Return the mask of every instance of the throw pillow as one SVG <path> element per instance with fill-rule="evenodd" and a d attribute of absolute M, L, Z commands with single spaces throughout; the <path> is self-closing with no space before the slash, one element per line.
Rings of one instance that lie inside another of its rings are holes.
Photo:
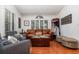
<path fill-rule="evenodd" d="M 42 32 L 36 32 L 36 35 L 42 35 Z"/>
<path fill-rule="evenodd" d="M 11 36 L 8 36 L 8 41 L 9 41 L 13 43 L 18 43 L 18 41 L 15 37 Z"/>

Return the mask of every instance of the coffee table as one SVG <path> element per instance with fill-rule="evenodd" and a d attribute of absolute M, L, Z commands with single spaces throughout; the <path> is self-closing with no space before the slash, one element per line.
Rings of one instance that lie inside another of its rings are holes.
<path fill-rule="evenodd" d="M 33 35 L 31 39 L 32 43 L 32 46 L 39 47 L 46 47 L 50 46 L 50 37 L 43 35 L 39 35 L 41 36 L 34 35 L 34 37 Z"/>

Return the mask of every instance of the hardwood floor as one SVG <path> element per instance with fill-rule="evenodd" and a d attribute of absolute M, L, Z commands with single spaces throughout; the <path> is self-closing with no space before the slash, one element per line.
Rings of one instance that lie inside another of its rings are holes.
<path fill-rule="evenodd" d="M 55 41 L 51 41 L 50 43 L 50 47 L 32 47 L 32 54 L 79 54 L 79 49 L 74 50 L 72 49 L 67 48 L 63 46 L 59 43 Z"/>

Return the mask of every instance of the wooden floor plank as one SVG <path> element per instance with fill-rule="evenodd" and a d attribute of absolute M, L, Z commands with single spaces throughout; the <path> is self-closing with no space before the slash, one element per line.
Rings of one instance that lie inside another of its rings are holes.
<path fill-rule="evenodd" d="M 79 54 L 79 49 L 73 50 L 75 49 L 70 49 L 63 46 L 59 43 L 55 41 L 51 41 L 50 43 L 50 47 L 32 47 L 32 54 Z"/>

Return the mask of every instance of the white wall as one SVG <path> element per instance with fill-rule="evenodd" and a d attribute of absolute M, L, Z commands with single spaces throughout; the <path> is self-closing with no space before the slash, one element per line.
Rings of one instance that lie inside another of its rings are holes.
<path fill-rule="evenodd" d="M 62 35 L 75 38 L 79 41 L 79 32 L 78 34 L 79 30 L 79 14 L 78 16 L 79 12 L 79 5 L 73 5 L 69 6 L 65 6 L 58 15 L 59 18 L 60 16 L 60 19 L 63 17 L 67 16 L 68 14 L 72 14 L 72 23 L 71 24 L 61 25 L 60 24 L 61 29 L 61 33 Z"/>
<path fill-rule="evenodd" d="M 5 7 L 7 9 L 12 13 L 14 13 L 15 17 L 14 22 L 15 20 L 15 30 L 18 30 L 18 17 L 22 17 L 21 16 L 14 6 L 10 5 L 0 5 L 0 32 L 3 37 L 5 34 Z"/>
<path fill-rule="evenodd" d="M 61 25 L 60 24 L 61 30 L 61 35 L 68 36 L 72 36 L 72 33 L 73 35 L 71 28 L 72 30 L 73 21 L 71 24 Z M 70 14 L 72 14 L 72 10 L 71 6 L 65 6 L 61 11 L 58 16 L 59 16 L 60 20 L 62 20 L 60 19 Z"/>
<path fill-rule="evenodd" d="M 25 15 L 27 16 L 23 16 L 22 19 L 22 30 L 23 28 L 26 32 L 27 29 L 31 29 L 31 20 L 38 20 L 36 19 L 35 19 L 37 15 Z M 45 18 L 42 20 L 48 20 L 48 28 L 51 29 L 51 21 L 52 19 L 58 17 L 55 15 L 41 15 Z M 25 20 L 29 20 L 29 26 L 24 26 L 24 22 Z"/>

